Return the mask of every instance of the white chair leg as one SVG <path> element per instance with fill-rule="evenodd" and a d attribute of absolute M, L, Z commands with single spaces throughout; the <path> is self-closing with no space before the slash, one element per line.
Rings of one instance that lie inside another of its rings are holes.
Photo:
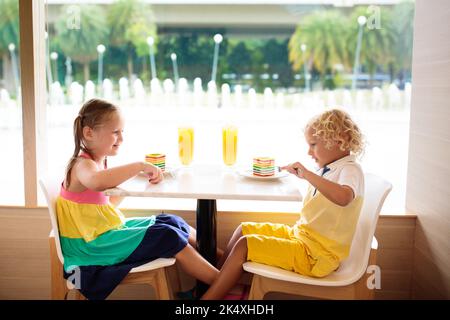
<path fill-rule="evenodd" d="M 263 300 L 266 293 L 264 289 L 263 288 L 262 282 L 263 280 L 261 276 L 255 274 L 253 277 L 248 299 L 251 300 Z"/>

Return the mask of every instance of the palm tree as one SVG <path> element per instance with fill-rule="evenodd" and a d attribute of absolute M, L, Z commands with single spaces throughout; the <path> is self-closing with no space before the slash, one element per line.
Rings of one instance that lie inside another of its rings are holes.
<path fill-rule="evenodd" d="M 395 57 L 391 67 L 392 76 L 395 74 L 400 73 L 400 80 L 404 82 L 405 73 L 411 75 L 412 56 L 413 40 L 414 18 L 414 13 L 415 9 L 413 0 L 407 0 L 395 5 L 391 20 L 391 25 L 392 25 L 396 35 L 396 40 L 394 48 Z"/>
<path fill-rule="evenodd" d="M 57 42 L 64 54 L 73 60 L 83 65 L 84 82 L 89 80 L 89 63 L 96 60 L 98 56 L 96 48 L 99 43 L 105 44 L 108 34 L 108 28 L 106 22 L 106 17 L 103 9 L 95 5 L 83 5 L 80 11 L 80 29 L 72 29 L 68 27 L 67 22 L 71 18 L 68 14 L 67 7 L 62 7 L 63 13 L 60 18 L 56 23 Z"/>
<path fill-rule="evenodd" d="M 289 59 L 296 71 L 301 69 L 306 60 L 309 70 L 313 67 L 323 76 L 328 73 L 333 72 L 338 64 L 347 64 L 348 60 L 345 38 L 344 35 L 346 31 L 347 21 L 339 11 L 335 10 L 327 10 L 325 11 L 318 11 L 313 13 L 300 22 L 289 41 Z M 301 44 L 306 44 L 308 49 L 303 53 L 301 49 Z"/>
<path fill-rule="evenodd" d="M 151 8 L 148 4 L 145 4 L 138 0 L 119 0 L 110 7 L 107 18 L 110 29 L 110 41 L 112 45 L 117 47 L 126 52 L 127 56 L 127 63 L 129 78 L 131 78 L 133 71 L 133 54 L 135 53 L 141 57 L 149 54 L 149 48 L 147 42 L 147 37 L 152 36 L 157 44 L 157 29 Z"/>
<path fill-rule="evenodd" d="M 2 76 L 4 82 L 6 78 L 6 66 L 9 61 L 9 55 L 8 44 L 13 43 L 18 49 L 19 31 L 19 15 L 18 0 L 0 0 L 0 53 L 3 67 Z"/>
<path fill-rule="evenodd" d="M 394 60 L 394 52 L 393 48 L 397 40 L 396 34 L 391 23 L 391 12 L 389 8 L 379 7 L 380 11 L 378 16 L 379 20 L 379 28 L 372 24 L 374 16 L 368 14 L 367 6 L 355 8 L 350 16 L 349 27 L 347 34 L 347 55 L 350 59 L 350 66 L 353 67 L 355 56 L 355 49 L 357 45 L 357 36 L 359 26 L 357 20 L 359 16 L 364 16 L 368 19 L 366 25 L 363 26 L 363 35 L 361 45 L 360 57 L 361 65 L 364 65 L 372 78 L 378 67 L 387 70 L 388 64 Z"/>

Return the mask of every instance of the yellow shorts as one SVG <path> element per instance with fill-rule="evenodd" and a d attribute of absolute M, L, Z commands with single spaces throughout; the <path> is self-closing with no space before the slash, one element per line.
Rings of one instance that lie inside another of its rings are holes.
<path fill-rule="evenodd" d="M 294 228 L 283 224 L 246 222 L 242 224 L 242 233 L 246 237 L 248 250 L 247 260 L 278 267 L 305 275 L 309 276 L 322 277 L 327 275 L 339 267 L 339 260 L 335 256 L 331 254 L 318 243 L 308 238 L 299 238 L 294 235 Z"/>

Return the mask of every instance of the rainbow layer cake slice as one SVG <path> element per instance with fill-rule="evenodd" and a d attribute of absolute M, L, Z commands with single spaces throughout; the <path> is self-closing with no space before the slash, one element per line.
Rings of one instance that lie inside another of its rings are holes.
<path fill-rule="evenodd" d="M 253 175 L 263 177 L 273 176 L 275 172 L 274 165 L 274 160 L 273 158 L 265 157 L 258 157 L 253 159 Z"/>
<path fill-rule="evenodd" d="M 165 155 L 163 154 L 147 154 L 145 157 L 145 161 L 154 165 L 158 167 L 164 172 L 165 170 Z"/>

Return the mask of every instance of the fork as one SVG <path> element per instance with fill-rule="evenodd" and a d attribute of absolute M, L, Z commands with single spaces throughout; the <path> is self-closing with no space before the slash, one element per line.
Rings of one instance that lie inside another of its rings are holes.
<path fill-rule="evenodd" d="M 169 171 L 170 172 L 165 172 L 163 173 L 164 177 L 167 177 L 176 178 L 175 174 L 176 170 L 177 172 L 179 168 L 175 168 Z"/>
<path fill-rule="evenodd" d="M 163 176 L 166 178 L 169 177 L 174 178 L 174 174 L 173 176 L 172 172 L 163 172 Z"/>
<path fill-rule="evenodd" d="M 277 166 L 276 169 L 277 172 L 282 172 L 283 171 L 280 166 Z M 300 174 L 299 173 L 299 169 L 297 168 L 294 170 L 296 171 L 296 175 Z"/>

